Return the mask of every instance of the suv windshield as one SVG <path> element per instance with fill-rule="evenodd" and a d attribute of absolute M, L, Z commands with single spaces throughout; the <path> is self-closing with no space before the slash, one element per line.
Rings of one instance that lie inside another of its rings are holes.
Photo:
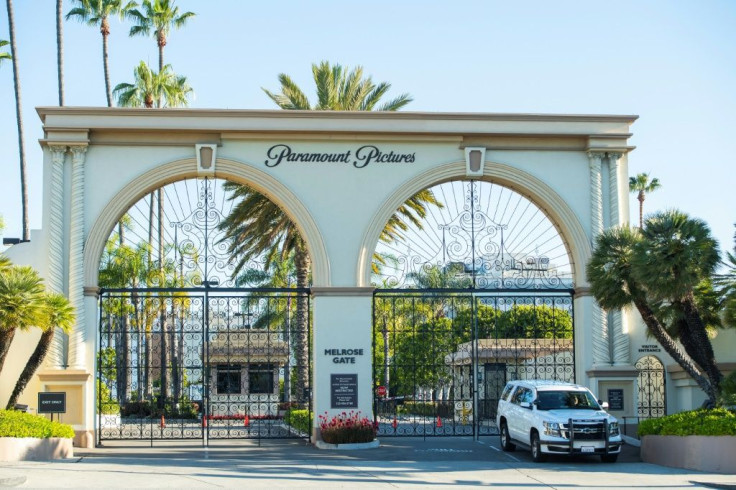
<path fill-rule="evenodd" d="M 540 391 L 536 401 L 538 410 L 574 409 L 586 409 L 599 410 L 600 406 L 592 395 L 592 394 L 586 391 Z"/>

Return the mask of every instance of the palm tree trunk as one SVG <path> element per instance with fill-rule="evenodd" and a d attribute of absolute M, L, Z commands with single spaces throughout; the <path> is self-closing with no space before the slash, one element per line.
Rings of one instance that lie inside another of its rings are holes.
<path fill-rule="evenodd" d="M 720 396 L 720 384 L 723 378 L 722 374 L 718 368 L 711 342 L 707 335 L 706 327 L 698 313 L 693 296 L 691 292 L 686 299 L 681 304 L 683 311 L 685 320 L 688 326 L 688 331 L 700 355 L 699 356 L 698 362 L 706 373 L 711 383 Z"/>
<path fill-rule="evenodd" d="M 645 199 L 645 195 L 643 191 L 639 191 L 638 197 L 637 198 L 639 202 L 639 215 L 640 229 L 643 228 L 643 204 Z"/>
<path fill-rule="evenodd" d="M 309 307 L 308 298 L 305 293 L 298 293 L 297 299 L 296 324 L 297 391 L 296 395 L 299 403 L 307 403 L 310 392 L 309 367 L 309 340 L 308 309 Z M 297 277 L 297 288 L 307 288 L 308 286 L 310 263 L 310 258 L 303 245 L 297 245 L 294 258 Z"/>
<path fill-rule="evenodd" d="M 24 146 L 24 137 L 22 117 L 22 103 L 19 76 L 18 63 L 18 52 L 15 34 L 15 29 L 13 5 L 12 0 L 7 0 L 7 7 L 11 50 L 16 104 L 16 115 L 18 135 L 22 206 L 22 233 L 24 242 L 30 240 L 28 210 L 28 202 L 25 151 Z"/>
<path fill-rule="evenodd" d="M 0 329 L 0 374 L 1 372 L 10 347 L 15 334 L 15 328 L 8 329 Z"/>
<path fill-rule="evenodd" d="M 8 410 L 13 409 L 20 395 L 43 362 L 53 341 L 55 331 L 55 327 L 51 327 L 43 332 L 34 351 L 23 369 L 7 404 L 6 409 Z"/>
<path fill-rule="evenodd" d="M 653 312 L 646 302 L 641 294 L 637 294 L 632 290 L 633 301 L 643 320 L 652 334 L 662 347 L 693 379 L 698 385 L 707 395 L 711 404 L 715 405 L 718 395 L 717 388 L 713 387 L 708 378 L 702 375 L 702 374 L 689 355 L 683 351 L 666 331 L 656 318 Z"/>
<path fill-rule="evenodd" d="M 57 41 L 57 61 L 58 83 L 59 106 L 64 106 L 64 93 L 63 70 L 63 12 L 63 0 L 57 0 L 56 7 L 56 19 Z"/>
<path fill-rule="evenodd" d="M 107 106 L 112 107 L 113 105 L 110 79 L 109 72 L 108 41 L 109 31 L 109 27 L 107 18 L 103 18 L 101 28 L 103 43 L 103 63 L 105 83 Z"/>

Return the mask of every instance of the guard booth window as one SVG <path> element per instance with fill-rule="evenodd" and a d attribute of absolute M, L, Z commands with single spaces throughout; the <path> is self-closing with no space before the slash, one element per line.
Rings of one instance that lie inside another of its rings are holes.
<path fill-rule="evenodd" d="M 223 365 L 217 367 L 217 394 L 241 394 L 241 367 L 238 365 Z"/>
<path fill-rule="evenodd" d="M 274 392 L 274 364 L 251 364 L 249 368 L 249 393 L 254 394 L 270 394 Z"/>

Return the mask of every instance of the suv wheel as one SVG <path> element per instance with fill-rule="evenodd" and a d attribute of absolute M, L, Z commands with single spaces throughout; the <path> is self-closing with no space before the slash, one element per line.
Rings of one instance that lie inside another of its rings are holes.
<path fill-rule="evenodd" d="M 504 451 L 511 452 L 515 450 L 515 445 L 511 441 L 509 433 L 507 424 L 505 422 L 501 424 L 500 438 L 501 448 Z"/>
<path fill-rule="evenodd" d="M 541 444 L 539 436 L 537 432 L 533 431 L 531 434 L 531 450 L 532 458 L 534 462 L 542 462 L 546 459 L 542 451 Z"/>
<path fill-rule="evenodd" d="M 616 462 L 618 458 L 618 454 L 602 454 L 601 457 L 602 462 L 607 463 L 614 463 Z"/>

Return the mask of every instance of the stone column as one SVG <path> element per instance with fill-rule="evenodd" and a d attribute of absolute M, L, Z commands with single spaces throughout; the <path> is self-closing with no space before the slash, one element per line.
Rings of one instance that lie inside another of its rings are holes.
<path fill-rule="evenodd" d="M 64 293 L 64 278 L 63 271 L 64 267 L 63 246 L 63 222 L 64 200 L 63 180 L 65 159 L 67 149 L 67 145 L 49 145 L 49 150 L 51 154 L 51 178 L 49 228 L 49 269 L 48 282 L 49 290 L 55 293 Z M 68 337 L 62 331 L 57 331 L 45 363 L 47 367 L 54 369 L 63 368 L 67 363 L 65 352 L 65 346 Z"/>
<path fill-rule="evenodd" d="M 588 152 L 590 171 L 591 218 L 591 241 L 594 247 L 596 238 L 603 230 L 603 210 L 601 165 L 604 152 Z M 593 346 L 593 365 L 603 365 L 610 364 L 611 360 L 609 344 L 609 336 L 606 312 L 599 305 L 594 301 L 592 314 Z"/>
<path fill-rule="evenodd" d="M 611 331 L 613 339 L 613 361 L 614 365 L 628 365 L 630 361 L 629 336 L 625 328 L 622 312 L 619 310 L 611 312 Z M 609 185 L 610 207 L 610 223 L 611 227 L 617 226 L 621 224 L 621 220 L 619 203 L 619 181 L 618 177 L 619 163 L 622 153 L 608 152 L 609 168 Z"/>
<path fill-rule="evenodd" d="M 86 331 L 84 291 L 84 240 L 85 174 L 84 169 L 87 146 L 72 146 L 72 172 L 71 195 L 70 235 L 69 246 L 69 278 L 68 291 L 69 299 L 75 309 L 76 321 L 69 339 L 69 365 L 76 369 L 84 369 L 86 365 L 85 341 L 87 336 Z"/>

